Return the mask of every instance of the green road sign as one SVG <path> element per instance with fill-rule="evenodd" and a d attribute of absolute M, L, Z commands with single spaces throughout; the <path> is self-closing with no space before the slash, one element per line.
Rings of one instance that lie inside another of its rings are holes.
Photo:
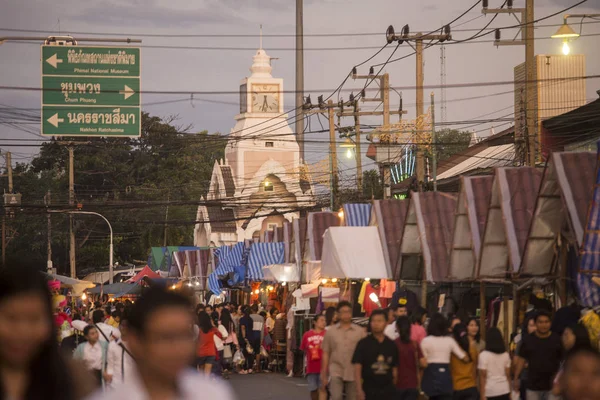
<path fill-rule="evenodd" d="M 105 76 L 140 76 L 140 49 L 132 47 L 95 47 L 73 46 L 55 46 L 47 45 L 42 47 L 42 75 L 49 75 Z"/>
<path fill-rule="evenodd" d="M 59 46 L 43 45 L 42 50 L 42 135 L 55 136 L 141 136 L 140 56 L 140 49 L 131 47 L 107 47 Z"/>
<path fill-rule="evenodd" d="M 125 78 L 81 77 L 43 76 L 43 105 L 113 105 L 118 104 L 136 106 L 140 106 L 140 98 L 139 94 L 140 78 Z"/>
<path fill-rule="evenodd" d="M 139 136 L 141 125 L 141 114 L 140 107 L 119 107 L 73 106 L 44 106 L 42 113 L 42 130 L 45 135 L 61 136 Z"/>

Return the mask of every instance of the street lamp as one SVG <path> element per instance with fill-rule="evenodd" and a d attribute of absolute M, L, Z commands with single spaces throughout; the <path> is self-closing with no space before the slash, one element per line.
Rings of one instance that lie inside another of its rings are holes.
<path fill-rule="evenodd" d="M 567 56 L 570 52 L 569 41 L 577 38 L 581 35 L 575 31 L 569 26 L 567 22 L 568 18 L 581 18 L 582 22 L 584 18 L 600 17 L 600 14 L 566 14 L 563 18 L 563 23 L 556 33 L 551 36 L 551 38 L 563 40 L 562 53 Z"/>
<path fill-rule="evenodd" d="M 112 284 L 114 279 L 113 260 L 113 230 L 111 225 L 107 218 L 100 214 L 95 212 L 83 211 L 68 211 L 52 210 L 48 210 L 49 213 L 70 214 L 76 214 L 93 215 L 101 217 L 108 225 L 110 232 L 109 257 L 109 283 Z"/>
<path fill-rule="evenodd" d="M 354 150 L 356 146 L 355 144 L 348 136 L 340 146 L 341 148 L 345 148 L 347 149 L 346 153 L 346 157 L 349 159 L 353 158 L 354 154 L 353 153 L 353 148 Z"/>

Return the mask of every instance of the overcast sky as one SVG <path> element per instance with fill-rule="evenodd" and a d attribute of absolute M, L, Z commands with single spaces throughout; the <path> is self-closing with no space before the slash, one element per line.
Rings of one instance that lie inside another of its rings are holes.
<path fill-rule="evenodd" d="M 260 23 L 266 35 L 293 34 L 295 29 L 295 2 L 290 0 L 98 0 L 91 2 L 76 0 L 9 0 L 3 2 L 0 18 L 0 35 L 39 36 L 83 32 L 74 37 L 90 37 L 92 33 L 128 34 L 134 39 L 137 34 L 258 34 Z M 305 89 L 313 91 L 313 103 L 318 93 L 337 87 L 352 67 L 372 55 L 385 42 L 384 31 L 391 23 L 397 30 L 409 23 L 412 32 L 432 30 L 448 22 L 473 5 L 474 0 L 369 0 L 305 0 L 305 33 L 376 33 L 382 34 L 344 37 L 305 37 Z M 142 48 L 142 89 L 156 91 L 237 91 L 241 80 L 246 76 L 259 41 L 257 37 L 231 38 L 167 38 L 138 36 L 144 41 L 142 46 L 217 47 L 221 50 Z M 513 80 L 513 66 L 524 61 L 524 46 L 495 47 L 490 43 L 446 45 L 446 79 L 449 84 Z M 192 124 L 195 130 L 229 133 L 235 122 L 233 117 L 239 110 L 238 95 L 197 95 L 193 103 L 181 94 L 143 95 L 143 103 L 182 100 L 175 103 L 145 106 L 144 111 L 161 116 L 178 114 L 182 125 Z M 455 121 L 499 117 L 512 113 L 513 94 L 490 95 L 513 89 L 507 85 L 447 89 L 447 121 Z M 40 86 L 40 45 L 6 43 L 0 47 L 0 86 Z M 265 37 L 263 46 L 270 56 L 275 57 L 273 75 L 284 78 L 285 89 L 294 90 L 294 37 Z M 393 87 L 403 87 L 404 105 L 409 112 L 407 118 L 414 118 L 415 56 L 386 66 Z M 600 55 L 597 36 L 580 38 L 572 44 L 572 53 L 586 53 L 586 75 L 600 75 Z M 0 90 L 0 105 L 40 110 L 40 92 Z M 480 5 L 452 26 L 454 39 L 466 38 L 476 32 L 459 30 L 482 28 L 492 16 L 482 16 Z M 438 85 L 440 81 L 440 48 L 435 46 L 425 51 L 425 84 Z M 560 52 L 560 42 L 547 39 L 558 27 L 541 27 L 536 30 L 536 54 L 556 54 Z M 536 0 L 535 17 L 540 18 L 574 4 L 578 0 Z M 32 135 L 0 125 L 0 138 L 36 138 Z M 570 13 L 600 12 L 600 0 L 589 0 Z M 326 145 L 307 146 L 310 161 L 326 158 Z M 587 84 L 587 100 L 597 99 L 596 90 L 600 89 L 600 79 L 588 79 Z M 500 15 L 491 27 L 514 25 L 516 21 L 509 15 Z M 29 157 L 36 148 L 13 148 L 17 160 Z M 583 34 L 600 34 L 600 22 L 583 25 Z M 389 47 L 370 63 L 385 62 L 394 48 Z M 364 47 L 374 48 L 359 50 L 309 50 L 320 48 Z M 395 58 L 413 51 L 405 43 L 396 51 Z M 540 24 L 560 24 L 563 16 L 557 15 Z M 9 28 L 44 31 L 40 32 L 11 32 L 1 30 Z M 287 94 L 285 108 L 293 108 L 293 94 Z M 479 100 L 457 101 L 451 100 L 490 94 Z M 344 88 L 359 88 L 362 83 L 349 81 Z M 490 0 L 490 7 L 499 7 L 502 0 Z M 392 94 L 392 106 L 398 106 L 398 95 Z M 490 129 L 490 124 L 476 126 L 475 130 Z M 312 129 L 321 129 L 316 118 L 311 125 Z M 522 7 L 525 0 L 515 0 L 515 7 Z M 516 34 L 505 31 L 502 38 L 509 38 Z M 367 73 L 370 62 L 358 71 Z M 572 26 L 578 30 L 578 20 L 572 20 Z M 439 104 L 440 90 L 434 89 Z M 429 88 L 426 92 L 426 105 L 429 100 Z M 438 121 L 441 114 L 438 107 L 436 114 Z M 492 35 L 478 40 L 494 39 Z M 39 126 L 28 126 L 39 132 Z"/>

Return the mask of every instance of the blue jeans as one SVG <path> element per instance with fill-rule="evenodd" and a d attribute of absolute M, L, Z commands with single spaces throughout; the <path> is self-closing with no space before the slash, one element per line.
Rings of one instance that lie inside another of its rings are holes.
<path fill-rule="evenodd" d="M 559 398 L 551 393 L 550 391 L 537 391 L 529 390 L 529 388 L 526 392 L 526 399 L 529 400 L 558 400 Z"/>

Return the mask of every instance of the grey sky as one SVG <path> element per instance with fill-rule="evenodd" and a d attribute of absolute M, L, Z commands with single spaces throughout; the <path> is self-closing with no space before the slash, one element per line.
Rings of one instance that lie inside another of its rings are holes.
<path fill-rule="evenodd" d="M 257 34 L 261 23 L 266 34 L 294 34 L 295 9 L 293 0 L 102 0 L 87 2 L 72 0 L 10 0 L 4 2 L 0 16 L 0 28 L 34 29 L 66 34 L 71 32 L 184 34 Z M 423 0 L 419 1 L 377 0 L 305 0 L 305 33 L 332 33 L 381 32 L 378 36 L 328 37 L 306 37 L 305 48 L 374 46 L 383 46 L 385 28 L 392 23 L 398 31 L 407 22 L 413 32 L 432 30 L 453 19 L 473 4 L 475 0 Z M 248 75 L 254 50 L 211 50 L 142 48 L 142 90 L 173 91 L 237 91 L 241 79 Z M 524 60 L 524 47 L 495 47 L 490 43 L 446 45 L 447 84 L 513 80 L 513 67 Z M 197 96 L 193 103 L 183 95 L 148 95 L 143 96 L 143 103 L 182 100 L 176 103 L 143 107 L 145 111 L 162 116 L 179 113 L 181 125 L 193 124 L 195 129 L 228 133 L 234 124 L 233 116 L 238 112 L 238 95 Z M 307 89 L 318 92 L 337 87 L 353 65 L 367 59 L 375 50 L 322 51 L 307 50 L 305 57 L 305 84 Z M 512 94 L 493 96 L 473 101 L 450 101 L 460 98 L 492 94 L 512 90 L 512 85 L 447 89 L 447 121 L 453 121 L 497 117 L 512 113 Z M 40 86 L 39 46 L 34 44 L 7 44 L 0 46 L 0 86 Z M 271 57 L 275 57 L 273 75 L 284 78 L 285 90 L 294 89 L 294 37 L 264 37 L 264 47 Z M 196 46 L 258 48 L 258 38 L 180 38 L 172 39 L 143 37 L 143 46 Z M 600 56 L 597 37 L 583 37 L 572 43 L 573 53 L 587 53 L 587 75 L 600 74 Z M 415 85 L 415 59 L 411 58 L 386 66 L 393 86 L 410 87 Z M 40 109 L 40 93 L 1 90 L 0 104 L 17 107 Z M 453 26 L 455 40 L 474 34 L 457 30 L 483 27 L 492 16 L 481 16 L 481 8 L 477 7 Z M 440 84 L 440 49 L 436 46 L 425 51 L 425 84 Z M 553 54 L 560 52 L 560 42 L 547 39 L 558 27 L 536 28 L 536 54 Z M 558 11 L 578 0 L 536 0 L 536 19 Z M 403 92 L 405 108 L 410 112 L 406 118 L 414 118 L 415 91 L 407 88 Z M 309 145 L 309 161 L 326 158 L 326 145 Z M 569 13 L 600 12 L 600 0 L 589 1 Z M 31 135 L 2 126 L 0 133 L 1 138 L 35 138 Z M 587 99 L 597 98 L 595 91 L 600 88 L 600 79 L 590 79 L 587 83 Z M 517 23 L 511 16 L 500 15 L 492 26 L 500 27 Z M 583 34 L 600 34 L 600 23 L 583 25 Z M 398 49 L 395 58 L 413 51 L 405 44 Z M 382 63 L 391 52 L 391 47 L 371 62 Z M 562 16 L 555 16 L 542 24 L 560 24 Z M 21 155 L 33 152 L 33 148 L 12 148 Z M 293 108 L 293 94 L 287 94 L 286 109 Z M 359 88 L 362 83 L 349 81 L 345 88 Z M 28 35 L 24 33 L 0 31 L 0 35 Z M 197 97 L 234 104 L 202 102 Z M 502 0 L 490 0 L 490 6 L 500 6 Z M 318 121 L 313 119 L 311 129 L 320 129 Z M 392 105 L 398 106 L 398 97 L 392 94 Z M 477 130 L 488 129 L 490 124 L 473 127 Z M 521 7 L 525 0 L 515 0 L 515 7 Z M 439 105 L 440 91 L 435 89 L 436 100 Z M 370 64 L 366 64 L 361 70 L 366 73 Z M 512 36 L 506 31 L 502 38 L 508 38 Z M 429 89 L 426 94 L 426 105 L 429 101 Z M 470 23 L 456 26 L 476 17 Z M 290 50 L 269 50 L 274 48 L 286 48 Z M 323 136 L 311 135 L 315 140 Z M 363 122 L 376 123 L 377 119 Z M 493 39 L 491 35 L 481 39 Z"/>

